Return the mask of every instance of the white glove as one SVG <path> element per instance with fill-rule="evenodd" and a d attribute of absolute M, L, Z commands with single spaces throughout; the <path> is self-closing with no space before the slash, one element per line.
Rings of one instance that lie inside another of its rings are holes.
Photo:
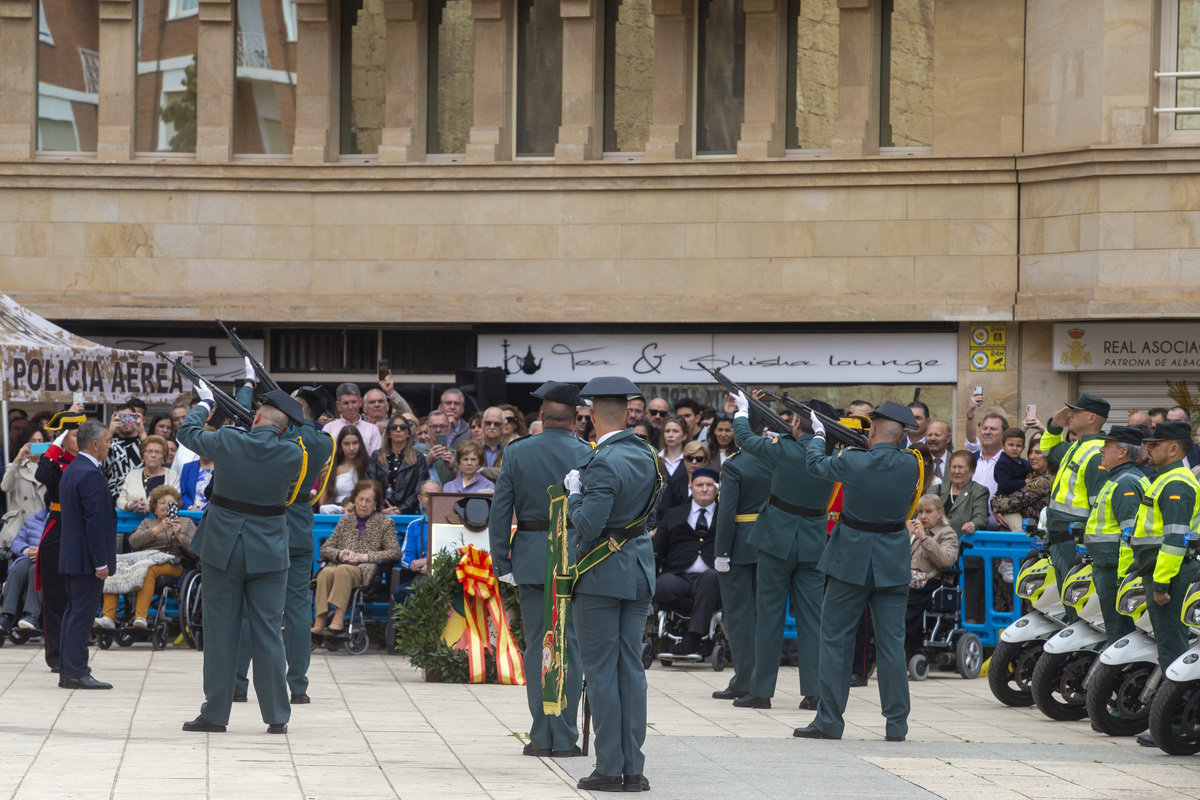
<path fill-rule="evenodd" d="M 569 495 L 581 493 L 581 480 L 579 470 L 571 470 L 564 478 L 564 487 Z"/>
<path fill-rule="evenodd" d="M 719 573 L 725 573 L 730 571 L 730 558 L 726 557 L 715 557 L 714 569 Z"/>
<path fill-rule="evenodd" d="M 54 440 L 53 444 L 61 449 L 64 441 L 70 432 L 68 429 L 68 431 L 64 431 Z"/>
<path fill-rule="evenodd" d="M 816 436 L 823 437 L 827 435 L 823 424 L 816 414 L 811 414 L 811 425 Z"/>
<path fill-rule="evenodd" d="M 245 376 L 247 381 L 253 383 L 257 383 L 257 377 L 252 360 L 248 357 L 244 357 L 245 368 L 246 372 Z"/>
<path fill-rule="evenodd" d="M 749 416 L 749 403 L 744 393 L 739 391 L 736 395 L 731 394 L 730 396 L 733 400 L 737 408 L 735 416 Z"/>
<path fill-rule="evenodd" d="M 206 402 L 210 410 L 215 406 L 214 393 L 205 383 L 196 383 L 194 387 L 201 402 Z"/>
<path fill-rule="evenodd" d="M 507 573 L 498 577 L 498 581 L 511 585 L 515 586 L 517 585 L 512 573 Z"/>

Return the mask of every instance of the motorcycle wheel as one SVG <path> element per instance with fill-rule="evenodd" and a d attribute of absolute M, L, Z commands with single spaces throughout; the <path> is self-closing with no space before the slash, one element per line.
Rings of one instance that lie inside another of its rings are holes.
<path fill-rule="evenodd" d="M 1027 707 L 1034 704 L 1029 687 L 1036 664 L 1043 653 L 1044 640 L 1035 640 L 1021 643 L 1001 642 L 994 651 L 990 662 L 988 674 L 989 686 L 994 696 L 1002 703 L 1011 707 Z"/>
<path fill-rule="evenodd" d="M 1152 701 L 1149 722 L 1149 732 L 1156 745 L 1165 752 L 1172 755 L 1191 755 L 1200 752 L 1200 681 L 1180 683 L 1164 678 Z"/>
<path fill-rule="evenodd" d="M 1131 664 L 1117 665 L 1101 664 L 1094 673 L 1087 691 L 1086 703 L 1089 716 L 1094 728 L 1110 736 L 1132 736 L 1145 731 L 1149 723 L 1150 704 L 1141 704 L 1139 697 L 1155 666 L 1148 662 L 1137 662 Z"/>
<path fill-rule="evenodd" d="M 1093 660 L 1099 655 L 1089 650 L 1062 654 L 1044 654 L 1035 667 L 1030 686 L 1035 705 L 1050 719 L 1065 721 L 1079 720 L 1087 717 L 1086 696 L 1081 684 Z"/>

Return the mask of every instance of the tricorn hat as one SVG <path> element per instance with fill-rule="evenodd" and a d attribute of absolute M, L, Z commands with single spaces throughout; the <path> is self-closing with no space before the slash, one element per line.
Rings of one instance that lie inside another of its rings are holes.
<path fill-rule="evenodd" d="M 282 390 L 274 390 L 259 395 L 260 403 L 273 406 L 287 415 L 289 419 L 299 424 L 304 422 L 301 406 L 295 399 Z"/>
<path fill-rule="evenodd" d="M 573 384 L 565 383 L 552 380 L 548 380 L 531 393 L 531 396 L 536 397 L 545 401 L 555 402 L 577 407 L 581 404 L 579 388 Z"/>
<path fill-rule="evenodd" d="M 75 412 L 67 410 L 56 413 L 43 427 L 47 432 L 59 432 L 77 429 L 87 420 L 87 416 L 80 412 Z"/>
<path fill-rule="evenodd" d="M 330 410 L 334 405 L 327 389 L 319 384 L 314 386 L 301 386 L 292 393 L 292 397 L 301 398 L 306 402 L 315 419 L 319 418 Z"/>
<path fill-rule="evenodd" d="M 887 400 L 869 414 L 870 419 L 882 418 L 892 420 L 907 428 L 917 428 L 918 424 L 910 409 L 893 401 Z"/>
<path fill-rule="evenodd" d="M 838 419 L 837 411 L 829 404 L 823 401 L 814 398 L 806 402 L 806 405 L 813 410 L 828 418 Z"/>
<path fill-rule="evenodd" d="M 459 498 L 454 504 L 452 510 L 462 520 L 462 524 L 470 530 L 477 532 L 486 529 L 489 523 L 490 509 L 490 500 L 484 496 Z"/>
<path fill-rule="evenodd" d="M 608 397 L 621 397 L 627 399 L 641 394 L 641 390 L 629 379 L 619 376 L 600 376 L 590 380 L 579 393 L 581 398 Z"/>

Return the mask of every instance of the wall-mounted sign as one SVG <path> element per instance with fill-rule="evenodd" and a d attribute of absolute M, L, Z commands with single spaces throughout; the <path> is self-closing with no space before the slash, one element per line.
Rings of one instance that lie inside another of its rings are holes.
<path fill-rule="evenodd" d="M 1071 372 L 1094 371 L 1148 372 L 1200 368 L 1200 324 L 1176 323 L 1082 323 L 1055 324 L 1053 336 L 1054 370 Z"/>
<path fill-rule="evenodd" d="M 1006 325 L 1002 323 L 975 323 L 970 326 L 970 344 L 971 348 L 1002 347 L 1006 344 Z"/>
<path fill-rule="evenodd" d="M 957 377 L 957 333 L 787 334 L 538 334 L 480 335 L 478 342 L 478 366 L 504 366 L 510 382 L 533 383 L 551 379 L 579 383 L 600 375 L 622 375 L 636 382 L 667 383 L 705 383 L 710 380 L 699 364 L 720 369 L 734 381 L 756 383 L 842 384 L 847 383 L 904 384 L 956 383 Z"/>

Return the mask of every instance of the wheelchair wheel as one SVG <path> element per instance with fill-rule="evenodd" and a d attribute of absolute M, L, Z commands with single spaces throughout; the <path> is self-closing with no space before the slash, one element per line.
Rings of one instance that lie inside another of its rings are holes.
<path fill-rule="evenodd" d="M 1200 752 L 1200 683 L 1195 681 L 1180 683 L 1168 679 L 1164 679 L 1155 694 L 1149 719 L 1149 731 L 1156 745 L 1170 755 L 1191 755 Z"/>
<path fill-rule="evenodd" d="M 112 634 L 102 633 L 96 635 L 96 641 L 99 648 L 105 650 L 110 649 L 113 643 L 113 638 Z"/>
<path fill-rule="evenodd" d="M 908 673 L 910 678 L 915 681 L 924 681 L 928 678 L 929 672 L 929 663 L 927 658 L 924 654 L 918 653 L 910 658 L 908 665 Z"/>
<path fill-rule="evenodd" d="M 135 639 L 133 634 L 118 629 L 115 640 L 119 647 L 125 648 L 130 646 L 134 643 Z"/>
<path fill-rule="evenodd" d="M 712 669 L 717 672 L 722 672 L 725 668 L 728 655 L 728 647 L 723 639 L 714 645 L 712 657 Z"/>
<path fill-rule="evenodd" d="M 994 696 L 1005 705 L 1012 707 L 1028 707 L 1034 703 L 1029 687 L 1036 664 L 1044 652 L 1044 640 L 1035 640 L 1029 642 L 1017 643 L 1001 642 L 994 651 L 990 663 L 988 676 L 989 686 Z"/>
<path fill-rule="evenodd" d="M 1098 730 L 1111 736 L 1133 736 L 1147 729 L 1151 704 L 1142 704 L 1139 698 L 1155 665 L 1148 662 L 1136 662 L 1131 664 L 1121 665 L 1101 664 L 1094 673 L 1088 688 L 1086 702 L 1092 725 Z"/>
<path fill-rule="evenodd" d="M 1037 707 L 1050 719 L 1062 721 L 1080 720 L 1087 716 L 1086 697 L 1082 684 L 1093 660 L 1099 655 L 1091 651 L 1077 651 L 1072 653 L 1054 654 L 1046 653 L 1038 660 L 1031 683 L 1031 693 Z"/>
<path fill-rule="evenodd" d="M 648 637 L 642 640 L 641 659 L 644 669 L 649 669 L 653 663 L 653 643 Z"/>
<path fill-rule="evenodd" d="M 19 645 L 26 643 L 29 639 L 30 635 L 27 631 L 14 627 L 9 635 L 14 644 Z M 0 642 L 3 642 L 3 637 L 0 637 Z"/>
<path fill-rule="evenodd" d="M 972 679 L 977 678 L 982 667 L 983 659 L 983 648 L 981 642 L 975 634 L 968 632 L 963 634 L 958 638 L 955 650 L 956 668 L 961 677 L 965 679 Z"/>
<path fill-rule="evenodd" d="M 165 650 L 169 643 L 169 629 L 164 620 L 161 624 L 157 624 L 153 629 L 152 642 L 153 649 L 157 651 Z"/>
<path fill-rule="evenodd" d="M 345 647 L 347 652 L 353 655 L 360 655 L 366 652 L 369 646 L 369 638 L 366 630 L 362 628 L 357 628 L 345 642 Z"/>

